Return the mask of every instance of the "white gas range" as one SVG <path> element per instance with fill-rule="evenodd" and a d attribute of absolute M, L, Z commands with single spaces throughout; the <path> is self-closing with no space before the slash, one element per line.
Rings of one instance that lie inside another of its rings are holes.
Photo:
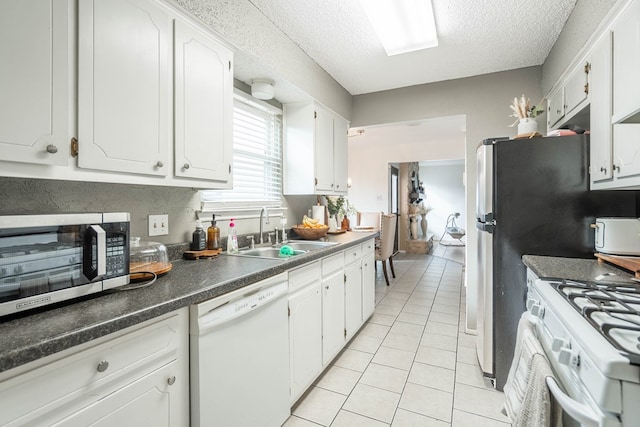
<path fill-rule="evenodd" d="M 630 427 L 640 425 L 640 284 L 605 284 L 606 278 L 598 282 L 583 282 L 559 279 L 540 280 L 529 270 L 527 280 L 528 284 L 527 309 L 536 319 L 535 330 L 564 393 L 550 384 L 550 389 L 566 413 L 584 425 L 605 427 L 616 426 Z"/>

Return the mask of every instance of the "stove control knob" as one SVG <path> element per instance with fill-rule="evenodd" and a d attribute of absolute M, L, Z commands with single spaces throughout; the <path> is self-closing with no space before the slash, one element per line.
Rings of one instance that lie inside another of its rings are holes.
<path fill-rule="evenodd" d="M 555 353 L 556 352 L 564 348 L 568 348 L 569 346 L 567 340 L 562 338 L 554 338 L 552 342 L 552 349 Z"/>
<path fill-rule="evenodd" d="M 573 367 L 577 367 L 579 363 L 578 364 L 579 359 L 577 354 L 572 350 L 568 348 L 561 348 L 558 357 L 558 361 L 562 364 L 566 366 Z"/>
<path fill-rule="evenodd" d="M 534 303 L 531 307 L 530 311 L 532 315 L 539 318 L 543 318 L 544 316 L 544 308 L 541 304 Z"/>
<path fill-rule="evenodd" d="M 24 270 L 22 266 L 18 265 L 19 266 L 14 267 L 14 273 L 19 274 L 23 272 Z"/>

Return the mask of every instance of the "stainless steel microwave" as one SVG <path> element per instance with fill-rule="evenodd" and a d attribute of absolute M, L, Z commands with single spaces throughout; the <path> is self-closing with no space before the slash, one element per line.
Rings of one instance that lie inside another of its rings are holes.
<path fill-rule="evenodd" d="M 78 214 L 26 215 L 0 216 L 0 316 L 11 314 L 128 284 L 129 280 L 129 253 L 130 213 L 83 213 Z"/>

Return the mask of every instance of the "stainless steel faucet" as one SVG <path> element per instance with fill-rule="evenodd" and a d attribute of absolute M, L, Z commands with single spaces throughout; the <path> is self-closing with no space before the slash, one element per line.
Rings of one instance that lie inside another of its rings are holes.
<path fill-rule="evenodd" d="M 268 211 L 266 207 L 262 207 L 260 213 L 260 226 L 259 230 L 260 236 L 259 234 L 260 240 L 260 244 L 264 244 L 263 229 L 263 215 L 266 217 L 264 221 L 264 224 L 269 224 L 269 215 Z"/>

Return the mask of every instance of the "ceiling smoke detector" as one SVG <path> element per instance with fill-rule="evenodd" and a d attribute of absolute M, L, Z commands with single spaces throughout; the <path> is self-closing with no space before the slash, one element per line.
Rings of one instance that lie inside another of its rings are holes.
<path fill-rule="evenodd" d="M 254 79 L 251 84 L 251 95 L 255 98 L 263 100 L 268 100 L 273 99 L 274 95 L 274 83 L 272 80 L 264 79 Z"/>

